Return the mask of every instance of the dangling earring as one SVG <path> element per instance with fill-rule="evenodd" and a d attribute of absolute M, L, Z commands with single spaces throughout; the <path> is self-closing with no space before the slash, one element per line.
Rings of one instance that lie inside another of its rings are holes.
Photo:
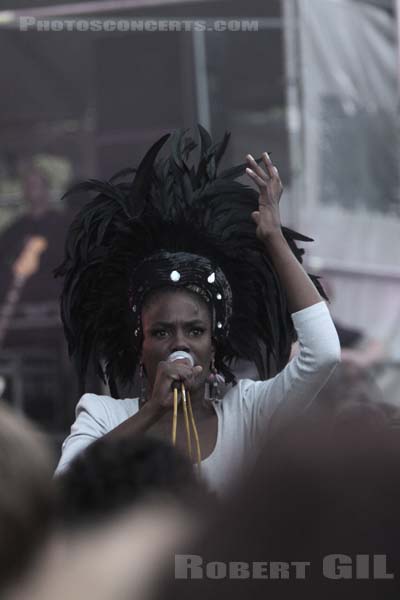
<path fill-rule="evenodd" d="M 211 401 L 217 399 L 221 397 L 221 389 L 220 387 L 225 381 L 224 377 L 220 374 L 218 372 L 215 366 L 214 357 L 211 363 L 210 374 L 207 380 L 207 386 L 208 390 L 207 399 Z"/>
<path fill-rule="evenodd" d="M 144 404 L 146 400 L 146 387 L 145 383 L 144 366 L 142 362 L 140 362 L 139 369 L 140 388 L 139 403 L 140 406 Z"/>

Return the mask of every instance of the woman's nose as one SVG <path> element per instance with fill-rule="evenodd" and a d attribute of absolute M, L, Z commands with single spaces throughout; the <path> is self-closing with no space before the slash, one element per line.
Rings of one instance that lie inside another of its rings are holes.
<path fill-rule="evenodd" d="M 187 339 L 183 332 L 181 332 L 177 331 L 173 339 L 171 352 L 179 351 L 183 351 L 190 352 L 190 347 L 188 343 Z"/>

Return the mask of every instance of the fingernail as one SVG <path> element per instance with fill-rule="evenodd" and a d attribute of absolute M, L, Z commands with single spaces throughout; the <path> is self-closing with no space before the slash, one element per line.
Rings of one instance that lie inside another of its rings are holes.
<path fill-rule="evenodd" d="M 270 157 L 268 153 L 266 152 L 264 152 L 264 157 L 265 155 L 267 159 L 270 159 Z"/>
<path fill-rule="evenodd" d="M 249 157 L 247 158 L 251 158 L 249 159 L 254 161 L 254 159 L 252 155 L 250 154 L 246 155 Z"/>

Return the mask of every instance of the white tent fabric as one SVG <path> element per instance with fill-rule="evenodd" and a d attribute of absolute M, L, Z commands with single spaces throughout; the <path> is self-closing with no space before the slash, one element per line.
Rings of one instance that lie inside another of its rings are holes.
<path fill-rule="evenodd" d="M 329 273 L 335 289 L 333 312 L 344 322 L 386 342 L 390 358 L 400 357 L 400 215 L 398 117 L 398 79 L 396 23 L 388 12 L 377 7 L 348 0 L 302 0 L 298 3 L 300 41 L 303 132 L 303 188 L 305 195 L 299 211 L 298 228 L 316 238 L 311 266 L 320 267 Z"/>

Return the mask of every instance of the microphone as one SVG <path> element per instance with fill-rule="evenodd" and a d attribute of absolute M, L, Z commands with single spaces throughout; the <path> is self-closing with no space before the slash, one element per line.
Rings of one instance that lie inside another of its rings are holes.
<path fill-rule="evenodd" d="M 193 367 L 194 365 L 194 360 L 192 356 L 187 352 L 178 350 L 170 354 L 167 360 L 169 362 L 173 362 L 177 360 L 187 360 L 189 361 L 191 366 Z"/>
<path fill-rule="evenodd" d="M 194 364 L 194 360 L 193 358 L 188 352 L 179 350 L 175 351 L 168 356 L 167 362 L 173 362 L 179 360 L 185 360 L 189 361 L 190 364 L 193 368 Z M 175 388 L 180 389 L 182 384 L 178 381 L 174 381 L 171 388 Z"/>

